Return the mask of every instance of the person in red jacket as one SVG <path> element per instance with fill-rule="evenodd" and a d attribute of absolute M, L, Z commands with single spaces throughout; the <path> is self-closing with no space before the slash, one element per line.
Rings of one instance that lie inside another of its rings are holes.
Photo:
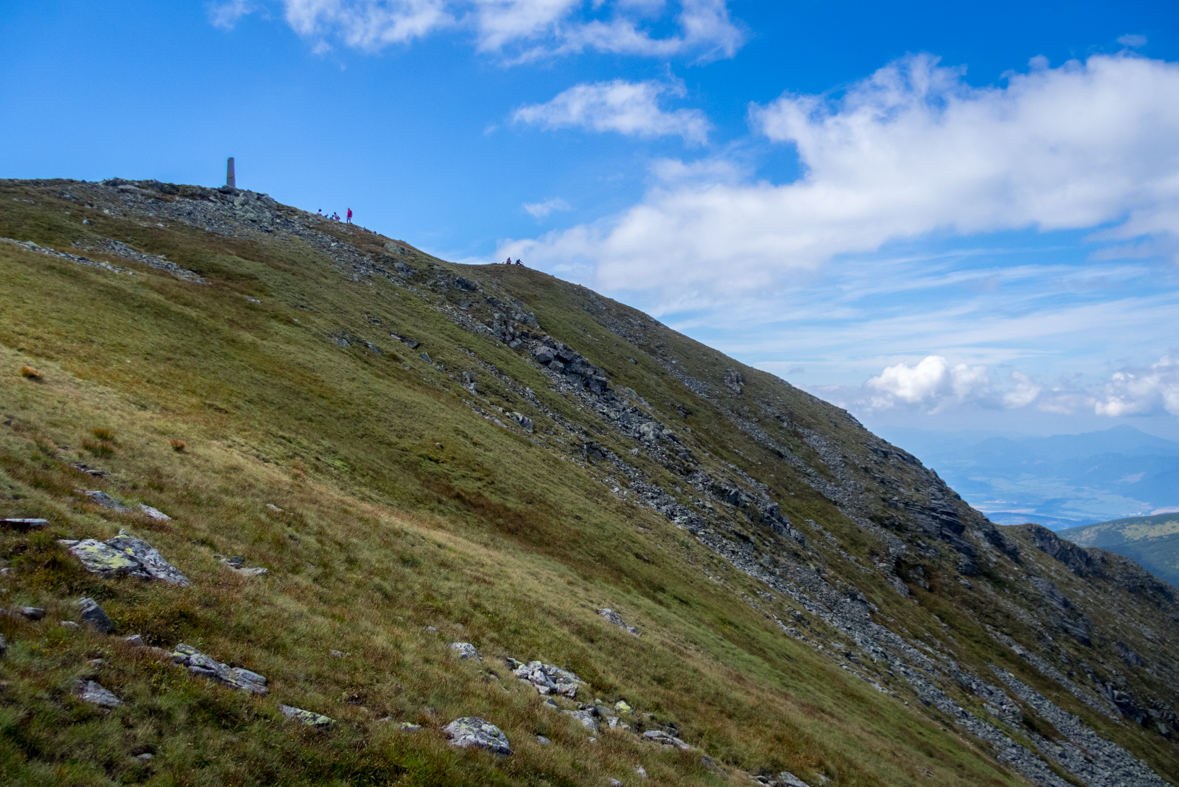
<path fill-rule="evenodd" d="M 352 219 L 353 213 L 351 208 L 347 209 L 346 219 L 347 223 L 352 224 Z"/>

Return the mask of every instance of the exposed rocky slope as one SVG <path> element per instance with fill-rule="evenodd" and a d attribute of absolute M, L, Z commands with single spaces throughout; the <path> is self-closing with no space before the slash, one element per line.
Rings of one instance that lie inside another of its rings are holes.
<path fill-rule="evenodd" d="M 484 622 L 489 640 L 504 641 L 497 661 L 464 638 L 450 646 L 454 660 L 483 665 L 483 680 L 525 682 L 538 713 L 561 710 L 603 745 L 603 763 L 624 762 L 624 745 L 668 749 L 665 782 L 886 783 L 891 779 L 1065 785 L 1166 784 L 1179 769 L 1177 592 L 1124 558 L 1071 544 L 1039 526 L 996 527 L 908 453 L 870 434 L 848 413 L 681 336 L 650 317 L 577 286 L 516 266 L 463 267 L 436 260 L 404 243 L 298 211 L 250 191 L 118 181 L 4 182 L 0 253 L 16 271 L 53 263 L 55 275 L 137 278 L 194 316 L 212 314 L 214 301 L 257 312 L 224 319 L 244 336 L 298 330 L 301 341 L 338 360 L 342 379 L 379 374 L 384 391 L 423 391 L 454 417 L 444 427 L 402 441 L 426 466 L 405 493 L 385 480 L 410 467 L 387 432 L 409 429 L 368 411 L 320 413 L 280 427 L 256 426 L 277 409 L 266 388 L 233 381 L 214 399 L 178 357 L 138 379 L 97 371 L 104 384 L 158 410 L 185 411 L 289 444 L 286 456 L 221 438 L 241 454 L 344 486 L 372 505 L 463 522 L 465 538 L 504 538 L 538 559 L 566 566 L 599 566 L 584 605 L 630 647 L 662 648 L 683 658 L 708 650 L 641 599 L 678 598 L 677 617 L 710 632 L 738 624 L 668 582 L 702 583 L 761 627 L 757 635 L 724 632 L 713 657 L 734 687 L 754 683 L 801 696 L 832 680 L 867 694 L 881 726 L 870 731 L 913 756 L 925 746 L 901 734 L 911 723 L 936 735 L 944 773 L 909 764 L 889 778 L 862 764 L 824 765 L 818 754 L 784 772 L 754 745 L 734 745 L 700 719 L 659 723 L 660 708 L 635 709 L 623 699 L 602 701 L 591 692 L 632 680 L 604 649 L 576 671 L 545 663 L 510 642 L 512 626 Z M 54 317 L 34 326 L 25 312 L 0 335 L 12 358 L 52 362 L 62 375 L 85 366 L 63 338 L 75 329 Z M 149 564 L 200 589 L 204 573 L 168 561 L 133 535 L 83 539 L 84 521 L 61 513 L 54 522 L 79 562 L 124 542 L 143 544 L 122 574 L 147 575 Z M 479 706 L 453 720 L 418 719 L 463 746 L 533 763 Z M 152 642 L 194 670 L 193 661 L 227 686 L 281 684 L 175 640 Z M 141 508 L 106 506 L 93 490 L 68 505 L 87 506 L 100 536 L 103 515 L 156 526 L 164 537 L 184 531 Z M 513 441 L 496 479 L 452 445 L 485 441 L 486 428 Z M 86 328 L 116 365 L 151 356 L 120 343 L 120 326 L 96 323 Z M 12 434 L 54 431 L 54 419 L 32 403 L 4 411 Z M 298 271 L 290 287 L 261 286 L 246 261 L 266 256 L 273 269 Z M 274 505 L 254 544 L 311 538 L 283 528 L 284 509 Z M 337 715 L 281 705 L 281 714 L 340 736 Z M 333 430 L 333 420 L 358 424 L 368 449 L 350 452 Z M 87 675 L 82 697 L 112 709 L 120 699 Z M 226 534 L 216 524 L 186 547 L 243 573 L 202 542 Z M 577 508 L 528 473 L 529 462 L 545 468 L 552 486 L 579 490 Z M 32 572 L 14 594 L 59 593 L 62 588 Z M 551 620 L 550 643 L 591 629 L 571 619 Z M 102 473 L 63 454 L 45 459 L 55 472 Z M 201 389 L 191 402 L 162 405 L 154 390 Z M 37 514 L 13 492 L 0 512 L 22 521 Z M 11 446 L 5 467 L 12 479 L 36 486 Z M 507 781 L 534 783 L 536 771 L 489 764 Z M 814 714 L 828 724 L 843 711 L 830 699 L 814 699 Z M 9 642 L 40 636 L 27 620 L 3 630 Z M 770 748 L 775 721 L 742 732 Z M 145 302 L 128 322 L 152 321 L 158 308 Z M 754 660 L 790 680 L 777 684 L 750 666 Z M 12 530 L 6 550 L 17 555 L 28 533 Z M 30 294 L 5 288 L 0 303 L 12 306 Z M 980 759 L 959 775 L 948 764 L 962 757 Z M 115 483 L 139 489 L 128 468 Z M 609 522 L 610 529 L 549 522 Z"/>

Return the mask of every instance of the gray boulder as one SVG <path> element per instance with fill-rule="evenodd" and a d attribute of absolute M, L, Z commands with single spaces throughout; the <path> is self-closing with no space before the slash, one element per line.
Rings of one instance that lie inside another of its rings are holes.
<path fill-rule="evenodd" d="M 594 734 L 598 733 L 598 727 L 593 710 L 580 710 L 576 711 L 564 711 L 578 722 L 590 732 Z"/>
<path fill-rule="evenodd" d="M 94 503 L 104 508 L 120 513 L 131 513 L 131 509 L 124 505 L 118 500 L 99 490 L 86 490 L 78 489 L 77 492 L 89 498 Z"/>
<path fill-rule="evenodd" d="M 170 584 L 181 586 L 188 586 L 192 584 L 186 576 L 162 558 L 159 552 L 144 541 L 129 534 L 124 530 L 120 530 L 120 534 L 104 542 L 109 546 L 119 550 L 139 563 L 150 578 L 160 580 Z"/>
<path fill-rule="evenodd" d="M 155 508 L 142 503 L 137 505 L 141 512 L 150 518 L 157 521 L 171 521 L 172 518 Z"/>
<path fill-rule="evenodd" d="M 80 619 L 88 626 L 100 634 L 107 634 L 114 628 L 114 624 L 104 611 L 95 600 L 89 597 L 83 597 L 78 601 Z"/>
<path fill-rule="evenodd" d="M 122 703 L 117 696 L 93 680 L 80 681 L 78 685 L 78 696 L 82 701 L 109 709 L 116 707 Z"/>
<path fill-rule="evenodd" d="M 449 738 L 449 745 L 462 748 L 471 747 L 480 748 L 501 756 L 508 756 L 513 753 L 508 740 L 499 728 L 479 717 L 460 717 L 442 728 Z"/>
<path fill-rule="evenodd" d="M 480 662 L 482 661 L 481 655 L 474 645 L 464 642 L 455 642 L 450 644 L 450 648 L 460 660 L 473 659 Z"/>

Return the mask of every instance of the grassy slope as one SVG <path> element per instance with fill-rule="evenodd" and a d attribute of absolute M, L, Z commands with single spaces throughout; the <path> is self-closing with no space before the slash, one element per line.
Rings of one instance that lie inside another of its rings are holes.
<path fill-rule="evenodd" d="M 1179 515 L 1172 513 L 1152 516 L 1121 519 L 1058 531 L 1058 535 L 1085 547 L 1095 547 L 1108 550 L 1131 558 L 1160 578 L 1179 588 Z"/>
<path fill-rule="evenodd" d="M 0 667 L 0 767 L 13 783 L 294 784 L 603 784 L 609 775 L 630 782 L 640 762 L 658 784 L 726 783 L 691 755 L 658 751 L 624 734 L 603 733 L 595 746 L 574 723 L 543 708 L 532 689 L 518 687 L 495 657 L 539 658 L 573 669 L 608 701 L 625 697 L 640 712 L 633 724 L 677 723 L 683 737 L 725 763 L 752 772 L 824 773 L 844 784 L 1002 784 L 1018 782 L 983 751 L 925 711 L 908 710 L 787 637 L 739 596 L 760 590 L 658 515 L 606 493 L 596 469 L 557 459 L 544 416 L 486 373 L 466 350 L 530 387 L 548 408 L 593 426 L 593 419 L 552 391 L 539 371 L 493 340 L 463 331 L 398 286 L 348 283 L 319 253 L 297 242 L 230 240 L 179 225 L 158 229 L 37 196 L 36 207 L 10 201 L 24 192 L 8 186 L 0 194 L 0 235 L 64 248 L 92 233 L 164 255 L 210 280 L 209 287 L 188 284 L 119 258 L 111 261 L 139 275 L 118 276 L 0 243 L 0 514 L 49 517 L 50 533 L 29 536 L 0 532 L 0 556 L 9 562 L 5 605 L 38 604 L 51 612 L 41 624 L 0 617 L 0 631 L 13 644 Z M 527 270 L 492 268 L 481 271 L 529 302 L 543 325 L 663 411 L 691 402 L 686 420 L 718 471 L 730 461 L 776 466 L 772 485 L 791 518 L 814 517 L 857 552 L 856 529 L 771 454 L 744 439 L 646 356 L 600 327 L 590 294 Z M 56 626 L 79 594 L 98 598 L 119 628 L 165 648 L 181 641 L 269 676 L 273 697 L 259 700 L 213 686 L 106 639 Z M 147 538 L 195 581 L 192 589 L 97 580 L 79 570 L 54 539 L 111 536 L 121 525 Z M 503 761 L 448 749 L 436 729 L 459 715 L 482 715 L 504 728 L 518 753 Z M 477 374 L 491 403 L 537 419 L 537 437 L 529 440 L 472 414 L 454 377 L 465 368 Z M 71 493 L 82 485 L 153 505 L 176 517 L 170 524 L 96 510 Z M 69 697 L 73 681 L 99 655 L 107 662 L 94 672 L 126 702 L 106 715 Z M 928 614 L 898 602 L 871 576 L 861 587 L 920 637 L 935 626 Z M 313 709 L 342 721 L 329 735 L 314 734 L 278 719 L 276 701 Z M 272 570 L 263 580 L 243 580 L 214 562 L 212 554 L 239 554 Z M 679 336 L 676 350 L 704 373 L 733 363 Z M 418 338 L 447 371 L 440 372 L 386 337 L 389 329 Z M 487 657 L 482 668 L 451 660 L 446 642 L 473 641 Z M 599 606 L 612 606 L 645 632 L 637 641 L 594 615 Z M 790 403 L 800 419 L 844 429 L 801 394 Z M 382 355 L 328 341 L 342 331 L 380 344 Z M 976 658 L 1021 668 L 979 634 Z M 412 736 L 376 720 L 384 717 L 424 723 L 428 731 Z M 69 468 L 75 460 L 100 465 L 111 474 L 97 482 Z M 956 624 L 952 600 L 925 600 Z M 22 363 L 42 369 L 42 382 L 19 377 Z M 146 750 L 157 754 L 148 766 L 134 764 L 129 755 Z M 108 450 L 92 436 L 99 428 L 115 433 Z M 535 734 L 550 736 L 557 746 L 537 746 Z M 636 459 L 655 478 L 667 471 Z"/>

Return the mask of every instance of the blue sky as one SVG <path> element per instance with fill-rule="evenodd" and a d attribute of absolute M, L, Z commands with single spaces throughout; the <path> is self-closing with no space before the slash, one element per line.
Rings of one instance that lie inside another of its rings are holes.
<path fill-rule="evenodd" d="M 454 261 L 487 262 L 511 255 L 649 311 L 673 327 L 848 408 L 869 425 L 1043 433 L 1083 431 L 1123 423 L 1179 439 L 1179 7 L 1173 2 L 920 3 L 746 2 L 739 0 L 232 0 L 225 2 L 11 2 L 0 8 L 0 177 L 142 178 L 219 185 L 228 154 L 237 158 L 239 185 L 310 210 L 355 211 L 358 222 Z"/>

